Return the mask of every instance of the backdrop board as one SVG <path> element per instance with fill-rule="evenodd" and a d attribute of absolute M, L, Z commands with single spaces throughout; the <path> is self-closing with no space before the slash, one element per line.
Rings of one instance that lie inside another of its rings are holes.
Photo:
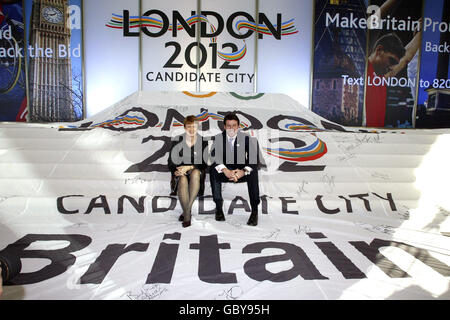
<path fill-rule="evenodd" d="M 139 89 L 139 37 L 124 37 L 123 20 L 124 10 L 137 16 L 139 11 L 139 0 L 128 1 L 114 0 L 84 0 L 84 28 L 90 32 L 85 32 L 85 51 L 86 59 L 85 63 L 86 75 L 86 90 L 87 116 L 93 115 L 115 103 Z"/>
<path fill-rule="evenodd" d="M 27 111 L 25 68 L 24 36 L 23 11 L 22 1 L 10 2 L 0 1 L 0 121 L 26 121 Z"/>
<path fill-rule="evenodd" d="M 450 88 L 449 69 L 450 43 L 450 2 L 447 0 L 425 0 L 424 17 L 424 26 L 422 42 L 420 68 L 420 73 L 416 128 L 450 127 Z"/>
<path fill-rule="evenodd" d="M 223 1 L 215 0 L 201 1 L 202 19 L 206 19 L 206 22 L 202 22 L 202 28 L 201 43 L 200 47 L 202 51 L 200 55 L 201 59 L 200 91 L 230 91 L 253 92 L 255 79 L 255 31 L 256 27 L 255 6 L 256 1 L 250 0 L 246 1 L 234 0 L 227 1 L 224 7 Z"/>
<path fill-rule="evenodd" d="M 332 121 L 345 125 L 362 125 L 364 96 L 364 84 L 363 79 L 365 72 L 365 63 L 367 34 L 365 28 L 344 27 L 335 22 L 341 19 L 348 19 L 349 15 L 358 19 L 366 19 L 367 1 L 351 0 L 343 3 L 326 0 L 315 0 L 314 59 L 313 83 L 312 96 L 312 110 L 318 114 Z"/>
<path fill-rule="evenodd" d="M 144 90 L 179 90 L 195 91 L 197 82 L 196 63 L 197 59 L 196 52 L 196 37 L 197 19 L 196 15 L 197 5 L 197 0 L 180 1 L 172 0 L 163 1 L 151 0 L 143 0 L 142 19 L 142 81 Z"/>
<path fill-rule="evenodd" d="M 28 79 L 30 120 L 39 122 L 76 121 L 84 118 L 83 93 L 83 72 L 82 64 L 83 52 L 81 32 L 82 23 L 81 0 L 56 0 L 51 2 L 43 0 L 25 0 L 26 23 L 27 27 Z"/>
<path fill-rule="evenodd" d="M 313 20 L 312 16 L 313 8 L 313 0 L 305 0 L 301 1 L 289 0 L 272 1 L 268 0 L 259 0 L 259 11 L 267 16 L 267 18 L 275 24 L 279 15 L 282 23 L 282 28 L 281 37 L 277 38 L 271 35 L 262 34 L 258 41 L 257 72 L 257 91 L 271 93 L 283 93 L 288 95 L 298 101 L 302 106 L 310 107 L 311 58 L 312 42 L 312 32 Z"/>

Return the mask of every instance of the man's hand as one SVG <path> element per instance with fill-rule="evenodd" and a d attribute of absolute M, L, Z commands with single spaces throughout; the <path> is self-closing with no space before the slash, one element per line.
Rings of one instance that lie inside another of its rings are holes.
<path fill-rule="evenodd" d="M 238 169 L 234 170 L 230 170 L 224 167 L 223 172 L 227 178 L 231 181 L 236 182 L 240 179 L 245 175 L 245 172 L 242 170 Z"/>
<path fill-rule="evenodd" d="M 241 179 L 241 178 L 245 176 L 245 171 L 240 169 L 237 169 L 232 172 L 234 172 L 234 176 L 236 180 L 234 181 L 236 182 Z"/>
<path fill-rule="evenodd" d="M 222 171 L 227 178 L 231 181 L 237 182 L 236 181 L 234 171 L 227 169 L 229 168 L 224 168 Z"/>

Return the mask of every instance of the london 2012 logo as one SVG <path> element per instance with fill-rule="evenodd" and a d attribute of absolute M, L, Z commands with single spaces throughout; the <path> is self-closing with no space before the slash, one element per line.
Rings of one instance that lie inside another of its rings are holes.
<path fill-rule="evenodd" d="M 191 38 L 195 38 L 199 30 L 200 37 L 210 39 L 208 47 L 196 41 L 189 44 L 185 49 L 185 61 L 188 66 L 195 69 L 197 65 L 191 58 L 192 51 L 198 47 L 201 53 L 198 65 L 201 69 L 206 63 L 208 55 L 211 54 L 211 69 L 238 69 L 239 65 L 235 63 L 247 55 L 248 50 L 246 40 L 256 33 L 259 40 L 269 35 L 280 41 L 283 37 L 299 34 L 299 30 L 295 27 L 295 19 L 283 20 L 282 14 L 278 13 L 276 17 L 276 22 L 272 22 L 264 13 L 259 13 L 257 21 L 251 14 L 241 11 L 232 14 L 226 18 L 214 11 L 202 11 L 198 15 L 194 10 L 189 18 L 184 18 L 179 11 L 173 11 L 170 16 L 159 10 L 153 9 L 147 11 L 141 16 L 130 16 L 129 10 L 123 10 L 122 14 L 113 14 L 106 26 L 110 28 L 122 30 L 124 37 L 138 37 L 140 32 L 149 37 L 156 38 L 171 32 L 175 39 L 181 31 L 186 32 Z M 175 41 L 168 41 L 164 47 L 174 47 L 175 51 L 164 65 L 165 68 L 180 68 L 185 64 L 174 63 L 182 51 L 181 43 Z M 231 42 L 222 43 L 220 49 L 218 43 L 220 37 L 226 31 L 231 37 L 243 42 L 238 44 Z M 217 23 L 213 24 L 210 20 L 212 16 Z M 219 59 L 223 60 L 222 65 L 218 65 Z M 201 25 L 197 29 L 197 24 Z"/>

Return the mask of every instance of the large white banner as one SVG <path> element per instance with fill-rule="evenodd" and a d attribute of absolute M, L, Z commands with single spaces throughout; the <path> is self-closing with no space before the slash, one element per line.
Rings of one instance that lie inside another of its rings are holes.
<path fill-rule="evenodd" d="M 1 299 L 137 299 L 157 300 L 178 299 L 196 300 L 276 299 L 449 299 L 450 254 L 448 181 L 450 173 L 446 168 L 450 139 L 449 131 L 371 131 L 343 128 L 314 115 L 286 95 L 262 94 L 255 96 L 233 93 L 208 94 L 155 92 L 139 92 L 88 120 L 68 126 L 1 124 L 0 132 L 0 254 L 7 253 L 21 259 L 22 272 L 7 285 Z M 170 195 L 167 155 L 171 137 L 183 132 L 181 121 L 191 113 L 200 120 L 201 136 L 210 137 L 220 132 L 224 113 L 236 111 L 241 120 L 241 128 L 259 141 L 266 165 L 259 171 L 261 198 L 259 222 L 255 228 L 246 225 L 250 208 L 246 184 L 225 184 L 223 192 L 226 222 L 215 221 L 208 175 L 204 194 L 194 202 L 192 227 L 183 228 L 178 220 L 181 210 L 177 197 Z"/>

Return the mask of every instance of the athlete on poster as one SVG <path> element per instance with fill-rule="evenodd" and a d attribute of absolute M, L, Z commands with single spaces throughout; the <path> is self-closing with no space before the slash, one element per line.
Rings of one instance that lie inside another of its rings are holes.
<path fill-rule="evenodd" d="M 406 128 L 413 126 L 415 95 L 417 83 L 417 65 L 419 53 L 421 30 L 422 0 L 407 1 L 399 0 L 372 0 L 368 9 L 370 15 L 367 21 L 369 33 L 368 37 L 369 41 L 368 48 L 365 104 L 366 118 L 366 127 L 383 127 Z"/>

